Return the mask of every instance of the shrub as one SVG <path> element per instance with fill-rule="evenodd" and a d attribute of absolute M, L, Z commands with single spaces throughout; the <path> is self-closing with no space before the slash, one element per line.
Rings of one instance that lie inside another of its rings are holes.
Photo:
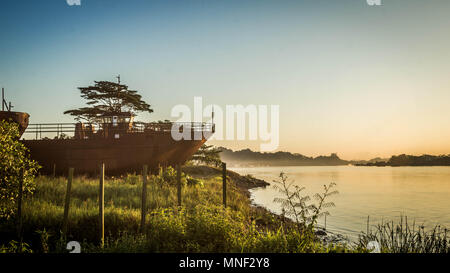
<path fill-rule="evenodd" d="M 26 147 L 19 141 L 19 129 L 18 124 L 2 120 L 0 123 L 0 219 L 5 218 L 7 219 L 14 215 L 16 205 L 19 195 L 19 186 L 22 181 L 22 191 L 24 195 L 33 193 L 35 186 L 33 182 L 34 177 L 39 169 L 39 165 L 28 156 Z"/>
<path fill-rule="evenodd" d="M 171 166 L 164 168 L 160 167 L 158 175 L 152 176 L 151 179 L 158 185 L 162 188 L 162 187 L 169 186 L 176 186 L 178 182 L 177 177 L 177 171 L 172 167 Z M 182 186 L 203 186 L 202 180 L 196 179 L 188 175 L 183 172 L 181 172 L 181 182 Z"/>
<path fill-rule="evenodd" d="M 288 177 L 282 171 L 279 176 L 281 181 L 274 181 L 274 186 L 284 197 L 274 199 L 274 202 L 280 203 L 282 208 L 283 214 L 293 218 L 299 227 L 306 227 L 310 232 L 314 229 L 317 222 L 318 218 L 329 214 L 329 211 L 323 211 L 323 209 L 335 206 L 333 202 L 326 202 L 327 198 L 339 193 L 331 190 L 337 184 L 333 183 L 324 186 L 323 194 L 317 193 L 313 196 L 317 203 L 311 203 L 311 197 L 302 193 L 305 189 L 304 187 L 300 187 L 292 184 L 295 182 L 288 182 Z"/>

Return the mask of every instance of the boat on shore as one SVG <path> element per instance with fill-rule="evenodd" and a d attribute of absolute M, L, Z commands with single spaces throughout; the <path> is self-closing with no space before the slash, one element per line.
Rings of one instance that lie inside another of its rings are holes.
<path fill-rule="evenodd" d="M 128 122 L 124 122 L 124 116 L 105 116 L 102 123 L 96 124 L 73 123 L 55 124 L 31 124 L 24 133 L 34 135 L 35 139 L 25 139 L 21 141 L 29 148 L 32 158 L 39 162 L 42 167 L 41 172 L 47 174 L 55 173 L 60 174 L 65 172 L 72 166 L 76 173 L 98 173 L 100 163 L 105 163 L 107 174 L 119 174 L 129 172 L 141 172 L 143 165 L 147 165 L 150 171 L 156 171 L 159 167 L 180 165 L 187 161 L 214 132 L 214 125 L 206 123 L 173 123 L 169 122 L 159 123 L 133 123 L 129 116 Z M 191 131 L 191 139 L 174 140 L 172 136 L 172 130 L 181 129 Z M 46 137 L 49 133 L 58 134 L 53 139 Z M 202 135 L 201 139 L 193 138 L 199 131 Z M 69 138 L 64 135 L 71 132 L 75 134 Z"/>
<path fill-rule="evenodd" d="M 150 171 L 157 171 L 159 167 L 172 166 L 185 163 L 214 132 L 214 124 L 201 122 L 195 123 L 154 122 L 152 123 L 134 122 L 134 114 L 127 112 L 117 112 L 105 114 L 98 118 L 96 122 L 86 123 L 61 123 L 29 124 L 29 113 L 10 111 L 12 107 L 7 105 L 7 111 L 0 111 L 0 120 L 7 120 L 19 124 L 20 136 L 25 136 L 20 140 L 30 151 L 31 158 L 37 161 L 43 167 L 39 170 L 41 174 L 65 174 L 69 168 L 74 168 L 76 174 L 93 174 L 98 173 L 100 164 L 104 163 L 107 174 L 111 175 L 132 172 L 141 172 L 143 165 L 147 165 Z M 192 137 L 176 140 L 172 137 L 174 130 L 183 131 L 185 136 L 188 131 Z M 2 107 L 6 104 L 4 98 Z"/>

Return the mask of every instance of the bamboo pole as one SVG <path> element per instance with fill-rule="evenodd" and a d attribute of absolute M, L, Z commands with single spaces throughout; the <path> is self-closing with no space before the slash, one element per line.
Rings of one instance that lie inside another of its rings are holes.
<path fill-rule="evenodd" d="M 226 209 L 227 205 L 227 195 L 226 190 L 227 192 L 226 177 L 226 163 L 223 163 L 222 166 L 223 170 L 222 171 L 223 187 L 223 205 Z"/>
<path fill-rule="evenodd" d="M 100 167 L 100 172 L 99 191 L 99 219 L 100 229 L 99 227 L 100 243 L 101 247 L 105 246 L 104 245 L 104 182 L 105 166 L 103 162 Z"/>
<path fill-rule="evenodd" d="M 68 219 L 70 203 L 70 199 L 72 183 L 73 178 L 74 168 L 69 168 L 68 180 L 66 192 L 65 201 L 64 211 L 63 226 L 63 233 L 66 234 L 68 225 Z"/>
<path fill-rule="evenodd" d="M 142 196 L 141 213 L 141 232 L 144 231 L 145 224 L 146 220 L 147 204 L 147 177 L 148 167 L 149 166 L 145 165 L 143 167 L 143 174 L 142 172 L 143 180 Z"/>
<path fill-rule="evenodd" d="M 178 206 L 181 206 L 182 202 L 181 201 L 181 166 L 179 163 L 177 166 L 177 190 L 178 202 Z"/>

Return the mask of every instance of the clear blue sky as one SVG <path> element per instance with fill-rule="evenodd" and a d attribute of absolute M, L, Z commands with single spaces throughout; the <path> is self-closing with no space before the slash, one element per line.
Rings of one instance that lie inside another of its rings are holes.
<path fill-rule="evenodd" d="M 310 155 L 327 154 L 337 152 L 345 158 L 367 158 L 402 153 L 450 153 L 450 89 L 450 15 L 450 1 L 384 0 L 382 7 L 369 7 L 365 0 L 253 1 L 195 1 L 81 0 L 81 6 L 68 6 L 65 0 L 38 1 L 32 0 L 7 0 L 0 3 L 0 85 L 6 88 L 8 97 L 19 111 L 31 113 L 31 122 L 71 122 L 72 118 L 61 114 L 65 110 L 83 105 L 76 87 L 89 85 L 95 80 L 113 80 L 120 73 L 125 84 L 140 91 L 144 98 L 153 105 L 155 113 L 142 119 L 155 120 L 170 118 L 170 107 L 180 103 L 192 105 L 194 96 L 203 96 L 205 103 L 228 104 L 279 104 L 281 112 L 280 149 Z M 252 142 L 221 143 L 232 148 L 257 147 Z"/>

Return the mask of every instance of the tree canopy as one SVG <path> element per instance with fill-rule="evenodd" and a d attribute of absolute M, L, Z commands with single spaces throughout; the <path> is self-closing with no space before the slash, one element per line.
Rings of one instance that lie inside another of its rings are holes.
<path fill-rule="evenodd" d="M 34 192 L 34 184 L 33 179 L 40 167 L 37 162 L 30 159 L 26 148 L 19 140 L 19 127 L 16 123 L 3 120 L 0 123 L 0 219 L 8 218 L 14 215 L 19 192 L 20 179 L 23 181 L 23 193 L 25 194 Z"/>
<path fill-rule="evenodd" d="M 129 90 L 127 85 L 112 82 L 106 81 L 95 81 L 93 86 L 83 87 L 78 88 L 81 93 L 81 97 L 87 100 L 87 107 L 83 107 L 65 111 L 64 114 L 68 114 L 74 116 L 76 120 L 84 120 L 89 122 L 93 122 L 98 118 L 105 115 L 113 115 L 123 113 L 129 113 L 134 115 L 138 112 L 145 112 L 152 113 L 153 111 L 150 105 L 143 101 L 141 95 L 140 96 L 136 90 Z"/>

